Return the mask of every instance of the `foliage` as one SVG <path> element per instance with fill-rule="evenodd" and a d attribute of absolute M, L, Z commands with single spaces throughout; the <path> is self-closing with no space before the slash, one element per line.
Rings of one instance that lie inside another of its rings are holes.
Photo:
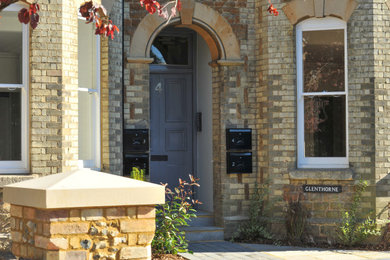
<path fill-rule="evenodd" d="M 157 10 L 158 15 L 169 21 L 172 17 L 176 16 L 176 10 L 180 11 L 181 9 L 181 1 L 179 0 L 168 1 L 167 3 L 162 6 L 158 1 L 154 0 L 140 0 L 141 6 L 145 6 L 145 8 L 150 14 L 154 14 Z M 171 6 L 171 9 L 168 8 Z"/>
<path fill-rule="evenodd" d="M 268 0 L 269 6 L 267 10 L 269 13 L 275 16 L 278 16 L 279 14 L 278 10 L 275 8 L 271 2 L 271 0 Z"/>
<path fill-rule="evenodd" d="M 119 34 L 119 30 L 117 26 L 113 25 L 111 20 L 108 18 L 106 9 L 101 5 L 99 4 L 93 3 L 92 1 L 89 1 L 85 2 L 80 6 L 79 11 L 82 16 L 82 17 L 86 18 L 87 23 L 95 22 L 95 28 L 96 26 L 95 34 L 98 35 L 111 36 L 111 40 L 112 39 L 114 38 L 114 34 L 115 30 Z"/>
<path fill-rule="evenodd" d="M 97 4 L 92 1 L 86 1 L 81 5 L 79 10 L 83 17 L 87 18 L 87 23 L 94 22 L 96 27 L 95 34 L 114 37 L 114 33 L 115 31 L 119 32 L 118 26 L 114 25 L 107 15 L 106 10 L 103 5 Z M 158 15 L 166 19 L 168 23 L 172 17 L 176 16 L 177 11 L 181 11 L 182 5 L 180 0 L 175 0 L 169 1 L 162 6 L 157 0 L 140 0 L 140 4 L 151 14 L 158 13 Z M 20 22 L 26 24 L 30 23 L 32 29 L 34 29 L 38 26 L 39 20 L 39 16 L 38 12 L 40 8 L 37 2 L 32 3 L 28 0 L 0 0 L 0 11 L 1 11 L 10 5 L 17 2 L 21 2 L 29 4 L 29 9 L 23 8 L 19 11 L 18 17 Z M 273 5 L 270 0 L 268 0 L 269 4 L 267 11 L 274 16 L 278 16 L 279 12 Z"/>
<path fill-rule="evenodd" d="M 196 179 L 190 174 L 190 183 L 179 179 L 179 186 L 174 188 L 173 191 L 165 184 L 166 198 L 165 204 L 156 207 L 156 229 L 155 236 L 152 242 L 152 249 L 155 254 L 176 254 L 180 252 L 188 252 L 188 242 L 185 238 L 185 232 L 180 230 L 179 227 L 188 226 L 188 219 L 196 217 L 195 212 L 194 205 L 201 204 L 199 201 L 192 199 L 193 194 L 192 190 L 194 186 L 199 186 Z"/>
<path fill-rule="evenodd" d="M 366 189 L 368 185 L 366 181 L 361 180 L 355 187 L 355 192 L 353 196 L 352 207 L 351 205 L 350 211 L 344 212 L 342 222 L 339 228 L 338 236 L 341 244 L 348 246 L 352 246 L 360 243 L 370 236 L 380 236 L 380 230 L 376 226 L 376 222 L 369 216 L 367 216 L 363 219 L 359 219 L 358 213 L 360 209 L 362 194 Z"/>
<path fill-rule="evenodd" d="M 145 177 L 144 174 L 145 170 L 143 169 L 138 169 L 137 167 L 133 167 L 131 173 L 131 178 L 138 180 L 145 181 Z"/>
<path fill-rule="evenodd" d="M 107 12 L 103 5 L 98 4 L 91 1 L 87 1 L 80 5 L 79 11 L 82 17 L 86 18 L 87 23 L 95 23 L 96 31 L 95 29 L 95 34 L 113 38 L 115 31 L 119 33 L 118 26 L 114 25 L 107 15 Z M 1 11 L 10 5 L 17 2 L 21 2 L 29 4 L 29 9 L 23 8 L 19 11 L 18 16 L 20 22 L 26 24 L 30 24 L 32 29 L 34 29 L 38 26 L 39 20 L 39 16 L 38 12 L 40 8 L 38 2 L 30 3 L 30 0 L 0 0 L 0 11 Z M 177 12 L 181 10 L 181 4 L 180 0 L 168 1 L 165 5 L 161 5 L 157 0 L 140 0 L 141 6 L 145 6 L 145 8 L 150 14 L 154 14 L 157 10 L 158 15 L 168 20 L 175 16 Z"/>
<path fill-rule="evenodd" d="M 296 201 L 289 201 L 288 203 L 285 221 L 287 234 L 287 237 L 289 241 L 295 243 L 299 242 L 298 243 L 302 242 L 302 237 L 304 233 L 306 227 L 307 219 L 309 215 L 309 213 L 305 206 L 300 202 L 300 196 L 298 196 L 298 200 Z"/>
<path fill-rule="evenodd" d="M 255 182 L 255 189 L 250 201 L 249 216 L 249 220 L 243 224 L 239 226 L 237 232 L 233 236 L 232 240 L 237 241 L 260 241 L 263 239 L 273 239 L 273 237 L 268 231 L 268 218 L 267 217 L 269 209 L 267 199 L 269 192 L 266 183 L 259 186 Z"/>
<path fill-rule="evenodd" d="M 21 23 L 28 24 L 30 23 L 31 26 L 34 30 L 37 26 L 39 21 L 39 16 L 38 12 L 40 8 L 38 4 L 34 3 L 32 4 L 30 4 L 29 9 L 23 8 L 19 11 L 18 16 L 18 18 Z"/>

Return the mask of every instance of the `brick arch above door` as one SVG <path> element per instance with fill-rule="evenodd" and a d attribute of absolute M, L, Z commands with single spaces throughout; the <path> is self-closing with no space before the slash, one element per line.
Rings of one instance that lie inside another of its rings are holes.
<path fill-rule="evenodd" d="M 133 35 L 128 60 L 131 63 L 150 63 L 151 61 L 149 54 L 150 47 L 155 37 L 165 28 L 170 25 L 175 25 L 179 27 L 184 27 L 192 29 L 202 36 L 208 45 L 211 53 L 212 61 L 224 65 L 236 65 L 243 64 L 240 53 L 240 49 L 239 42 L 236 37 L 230 24 L 217 12 L 208 6 L 198 3 L 193 0 L 184 0 L 182 9 L 180 15 L 171 20 L 169 24 L 163 19 L 156 14 L 145 16 L 139 24 Z"/>

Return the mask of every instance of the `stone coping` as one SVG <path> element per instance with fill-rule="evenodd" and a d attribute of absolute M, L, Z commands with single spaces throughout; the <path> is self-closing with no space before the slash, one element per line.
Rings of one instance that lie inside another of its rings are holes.
<path fill-rule="evenodd" d="M 4 186 L 4 201 L 15 205 L 26 206 L 45 209 L 64 208 L 97 207 L 121 206 L 132 205 L 150 205 L 161 204 L 165 202 L 165 188 L 161 185 L 145 182 L 110 174 L 95 171 L 87 169 L 82 169 L 71 172 L 52 175 L 8 185 Z"/>
<path fill-rule="evenodd" d="M 339 181 L 337 180 L 346 181 L 353 180 L 353 178 L 354 174 L 352 169 L 296 169 L 294 170 L 290 170 L 289 175 L 290 179 L 305 180 L 311 179 L 316 180 L 330 180 Z"/>
<path fill-rule="evenodd" d="M 7 175 L 0 175 L 0 188 L 3 188 L 3 186 L 28 180 L 33 179 L 38 177 L 39 176 L 35 174 L 33 175 L 18 175 L 11 174 Z"/>

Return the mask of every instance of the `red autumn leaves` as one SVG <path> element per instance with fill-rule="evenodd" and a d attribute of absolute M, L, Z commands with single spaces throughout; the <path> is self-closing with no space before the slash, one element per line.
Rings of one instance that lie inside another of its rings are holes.
<path fill-rule="evenodd" d="M 94 22 L 96 27 L 95 33 L 113 38 L 115 31 L 119 33 L 118 27 L 113 24 L 111 20 L 108 19 L 105 8 L 102 5 L 96 4 L 91 1 L 87 1 L 82 4 L 79 10 L 81 14 L 87 21 L 87 23 Z M 181 0 L 175 0 L 169 1 L 163 6 L 156 0 L 140 0 L 140 4 L 151 14 L 158 12 L 158 15 L 168 20 L 175 16 L 177 11 L 181 10 Z M 38 12 L 40 8 L 37 3 L 29 4 L 29 9 L 24 8 L 19 11 L 18 16 L 20 22 L 26 24 L 30 23 L 31 27 L 35 29 L 39 22 L 39 16 Z M 13 3 L 17 2 L 19 0 L 0 0 L 0 11 Z M 279 14 L 278 10 L 274 7 L 270 0 L 268 0 L 269 4 L 267 11 L 271 14 L 275 16 Z"/>
<path fill-rule="evenodd" d="M 156 0 L 140 0 L 140 2 L 141 6 L 145 6 L 145 9 L 151 14 L 153 14 L 162 7 L 161 6 Z"/>
<path fill-rule="evenodd" d="M 39 21 L 39 14 L 37 13 L 39 10 L 39 5 L 35 3 L 31 4 L 30 3 L 29 9 L 23 8 L 20 10 L 18 14 L 18 18 L 20 22 L 26 24 L 30 23 L 31 26 L 34 30 L 37 26 Z"/>
<path fill-rule="evenodd" d="M 275 16 L 278 16 L 279 12 L 278 11 L 273 5 L 270 0 L 268 0 L 269 4 L 270 4 L 267 10 L 269 13 Z"/>
<path fill-rule="evenodd" d="M 162 7 L 158 1 L 154 0 L 140 0 L 140 2 L 141 6 L 145 6 L 145 8 L 150 14 L 154 14 L 157 10 L 159 16 L 163 17 L 165 19 L 169 20 L 176 15 L 176 10 L 180 11 L 181 9 L 181 1 L 179 0 L 175 0 L 169 1 L 164 5 Z M 169 6 L 172 6 L 170 10 L 169 11 Z"/>
<path fill-rule="evenodd" d="M 115 31 L 119 34 L 119 30 L 116 25 L 112 24 L 112 21 L 108 19 L 106 10 L 102 5 L 96 4 L 91 1 L 87 1 L 89 2 L 85 2 L 80 6 L 79 10 L 82 17 L 86 18 L 87 23 L 94 22 L 95 22 L 95 28 L 96 26 L 95 33 L 97 35 L 103 35 L 107 37 L 111 37 L 113 40 Z"/>

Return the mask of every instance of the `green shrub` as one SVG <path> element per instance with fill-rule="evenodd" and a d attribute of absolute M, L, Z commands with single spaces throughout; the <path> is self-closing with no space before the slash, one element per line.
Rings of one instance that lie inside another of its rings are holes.
<path fill-rule="evenodd" d="M 376 226 L 375 220 L 368 216 L 362 219 L 359 218 L 358 213 L 360 206 L 362 194 L 366 189 L 368 185 L 366 181 L 360 181 L 355 187 L 355 192 L 353 196 L 352 207 L 351 205 L 350 211 L 344 212 L 343 215 L 342 222 L 339 228 L 338 236 L 341 244 L 347 246 L 351 246 L 362 243 L 366 239 L 370 236 L 378 236 L 382 233 L 380 231 Z"/>
<path fill-rule="evenodd" d="M 267 203 L 267 199 L 269 192 L 267 187 L 267 183 L 263 184 L 259 187 L 256 182 L 254 192 L 250 201 L 249 216 L 249 220 L 239 226 L 237 230 L 234 234 L 232 238 L 233 241 L 260 241 L 264 239 L 271 240 L 274 238 L 268 230 L 268 224 L 269 224 L 267 216 L 269 212 L 269 204 Z"/>
<path fill-rule="evenodd" d="M 175 254 L 184 252 L 188 252 L 188 242 L 185 238 L 185 232 L 180 230 L 180 227 L 187 226 L 190 219 L 196 217 L 194 206 L 196 204 L 202 204 L 198 201 L 192 199 L 193 193 L 193 186 L 199 186 L 196 179 L 190 175 L 190 183 L 179 179 L 179 186 L 174 188 L 172 192 L 165 183 L 166 196 L 166 200 L 165 204 L 156 207 L 156 229 L 155 236 L 152 242 L 153 254 Z"/>
<path fill-rule="evenodd" d="M 133 167 L 131 172 L 131 176 L 130 177 L 137 180 L 145 181 L 145 176 L 144 174 L 145 170 L 143 169 L 138 169 L 137 167 Z"/>

